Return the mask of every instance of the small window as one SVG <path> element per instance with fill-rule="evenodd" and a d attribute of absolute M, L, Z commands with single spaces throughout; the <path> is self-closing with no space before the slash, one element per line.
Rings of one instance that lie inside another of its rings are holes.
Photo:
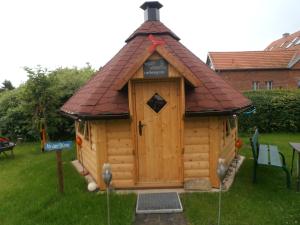
<path fill-rule="evenodd" d="M 157 113 L 168 103 L 157 93 L 156 93 L 148 100 L 147 105 L 151 107 L 152 111 L 153 110 Z"/>
<path fill-rule="evenodd" d="M 284 47 L 282 46 L 287 42 L 285 41 L 280 45 L 280 47 Z"/>
<path fill-rule="evenodd" d="M 255 90 L 259 90 L 259 85 L 260 87 L 259 82 L 260 81 L 253 81 L 252 84 L 252 89 Z"/>
<path fill-rule="evenodd" d="M 90 127 L 89 122 L 85 122 L 85 126 L 84 137 L 87 141 L 88 140 L 90 139 Z"/>
<path fill-rule="evenodd" d="M 272 90 L 273 88 L 273 81 L 267 81 L 265 82 L 267 90 Z"/>
<path fill-rule="evenodd" d="M 224 127 L 225 137 L 229 136 L 232 130 L 236 128 L 236 117 L 232 116 L 230 117 L 228 117 L 224 122 Z"/>
<path fill-rule="evenodd" d="M 237 128 L 236 127 L 236 117 L 235 116 L 231 116 L 229 119 L 229 124 L 231 129 Z"/>
<path fill-rule="evenodd" d="M 296 41 L 295 42 L 295 43 L 293 44 L 298 45 L 300 44 L 300 38 Z"/>
<path fill-rule="evenodd" d="M 227 119 L 225 123 L 225 129 L 226 137 L 230 135 L 231 129 L 229 120 Z"/>
<path fill-rule="evenodd" d="M 78 123 L 78 127 L 77 129 L 78 133 L 82 135 L 83 137 L 84 135 L 84 139 L 89 140 L 90 138 L 90 129 L 89 122 L 85 121 L 79 121 Z"/>
<path fill-rule="evenodd" d="M 295 43 L 297 41 L 298 37 L 295 37 L 292 41 L 292 43 Z"/>
<path fill-rule="evenodd" d="M 298 80 L 298 88 L 300 88 L 300 80 Z"/>
<path fill-rule="evenodd" d="M 84 134 L 84 123 L 85 125 L 84 121 L 79 121 L 78 123 L 78 127 L 77 131 L 82 135 Z"/>

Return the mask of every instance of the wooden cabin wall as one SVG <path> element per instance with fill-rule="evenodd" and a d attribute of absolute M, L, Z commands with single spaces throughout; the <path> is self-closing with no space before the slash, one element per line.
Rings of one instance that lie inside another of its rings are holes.
<path fill-rule="evenodd" d="M 211 187 L 219 187 L 219 180 L 216 173 L 217 169 L 217 165 L 220 153 L 220 148 L 221 144 L 220 139 L 221 135 L 220 131 L 222 126 L 222 120 L 218 117 L 196 117 L 194 118 L 186 118 L 184 128 L 184 155 L 183 159 L 184 167 L 184 181 L 185 183 L 193 181 L 202 181 L 200 182 L 195 182 L 195 189 L 208 189 Z"/>
<path fill-rule="evenodd" d="M 107 145 L 107 152 L 108 162 L 111 164 L 113 177 L 112 181 L 112 185 L 119 188 L 130 187 L 134 187 L 134 175 L 135 177 L 134 168 L 134 161 L 133 144 L 133 140 L 131 136 L 131 129 L 129 120 L 108 120 L 106 123 Z"/>
<path fill-rule="evenodd" d="M 237 126 L 233 127 L 229 129 L 229 132 L 226 131 L 226 122 L 228 127 L 229 126 L 228 121 L 229 117 L 223 117 L 219 120 L 221 121 L 220 127 L 221 141 L 221 145 L 220 150 L 221 148 L 220 154 L 220 158 L 226 159 L 225 160 L 225 162 L 228 166 L 234 158 L 236 153 L 236 149 L 235 144 L 237 136 Z"/>
<path fill-rule="evenodd" d="M 209 140 L 209 122 L 208 118 L 186 118 L 184 125 L 184 153 L 183 157 L 184 171 L 184 181 L 185 183 L 189 181 L 200 179 L 209 179 L 210 172 L 209 171 L 209 151 L 210 147 Z"/>
<path fill-rule="evenodd" d="M 101 120 L 93 122 L 94 128 L 91 132 L 95 134 L 95 148 L 97 149 L 96 154 L 96 165 L 98 172 L 97 183 L 101 190 L 105 189 L 105 185 L 102 180 L 101 174 L 102 172 L 102 168 L 104 163 L 110 163 L 112 168 L 112 172 L 113 176 L 112 181 L 112 185 L 117 188 L 125 188 L 134 186 L 134 166 L 133 141 L 131 137 L 131 129 L 129 120 Z"/>
<path fill-rule="evenodd" d="M 89 121 L 90 133 L 90 137 L 88 141 L 76 130 L 76 134 L 81 137 L 83 141 L 81 147 L 77 146 L 77 151 L 78 159 L 89 172 L 91 176 L 95 179 L 98 185 L 101 189 L 105 188 L 101 175 L 103 163 L 107 162 L 112 165 L 113 179 L 112 183 L 115 188 L 132 188 L 135 184 L 135 163 L 133 143 L 134 141 L 131 137 L 131 126 L 129 120 L 109 120 L 105 121 Z M 226 135 L 226 127 L 227 117 L 198 117 L 196 118 L 186 118 L 184 122 L 184 154 L 183 152 L 184 183 L 200 180 L 208 182 L 213 187 L 218 187 L 219 183 L 216 175 L 216 171 L 218 158 L 224 158 L 229 164 L 235 155 L 235 140 L 237 128 L 231 129 L 229 135 Z M 76 128 L 79 126 L 76 123 Z"/>
<path fill-rule="evenodd" d="M 97 171 L 96 151 L 95 140 L 95 136 L 93 133 L 94 128 L 93 124 L 89 122 L 89 140 L 87 140 L 84 136 L 84 134 L 79 133 L 78 130 L 78 122 L 75 122 L 76 132 L 76 136 L 79 136 L 82 140 L 82 145 L 80 146 L 77 145 L 77 158 L 84 168 L 88 171 L 89 171 L 90 175 L 97 181 L 98 176 Z"/>

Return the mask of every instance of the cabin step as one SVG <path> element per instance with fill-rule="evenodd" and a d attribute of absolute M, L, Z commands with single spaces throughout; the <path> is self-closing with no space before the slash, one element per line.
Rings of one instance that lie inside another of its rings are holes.
<path fill-rule="evenodd" d="M 139 214 L 143 214 L 162 213 L 178 213 L 183 211 L 182 205 L 179 196 L 177 192 L 165 192 L 163 193 L 139 193 L 138 195 L 136 207 L 136 213 Z"/>

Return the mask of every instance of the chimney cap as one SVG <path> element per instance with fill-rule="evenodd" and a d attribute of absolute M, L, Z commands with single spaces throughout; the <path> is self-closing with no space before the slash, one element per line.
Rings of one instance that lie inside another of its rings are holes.
<path fill-rule="evenodd" d="M 144 3 L 140 6 L 141 9 L 146 10 L 148 8 L 152 8 L 161 9 L 159 8 L 163 7 L 163 5 L 157 1 L 148 1 Z"/>
<path fill-rule="evenodd" d="M 290 35 L 289 33 L 284 33 L 283 32 L 282 37 L 286 37 Z"/>

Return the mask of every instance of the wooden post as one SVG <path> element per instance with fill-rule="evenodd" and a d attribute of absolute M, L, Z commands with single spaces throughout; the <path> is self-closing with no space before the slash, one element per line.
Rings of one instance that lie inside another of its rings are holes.
<path fill-rule="evenodd" d="M 63 174 L 62 163 L 62 159 L 61 154 L 62 150 L 57 150 L 56 153 L 57 164 L 57 168 L 58 184 L 59 192 L 62 193 L 64 193 L 64 189 Z"/>

